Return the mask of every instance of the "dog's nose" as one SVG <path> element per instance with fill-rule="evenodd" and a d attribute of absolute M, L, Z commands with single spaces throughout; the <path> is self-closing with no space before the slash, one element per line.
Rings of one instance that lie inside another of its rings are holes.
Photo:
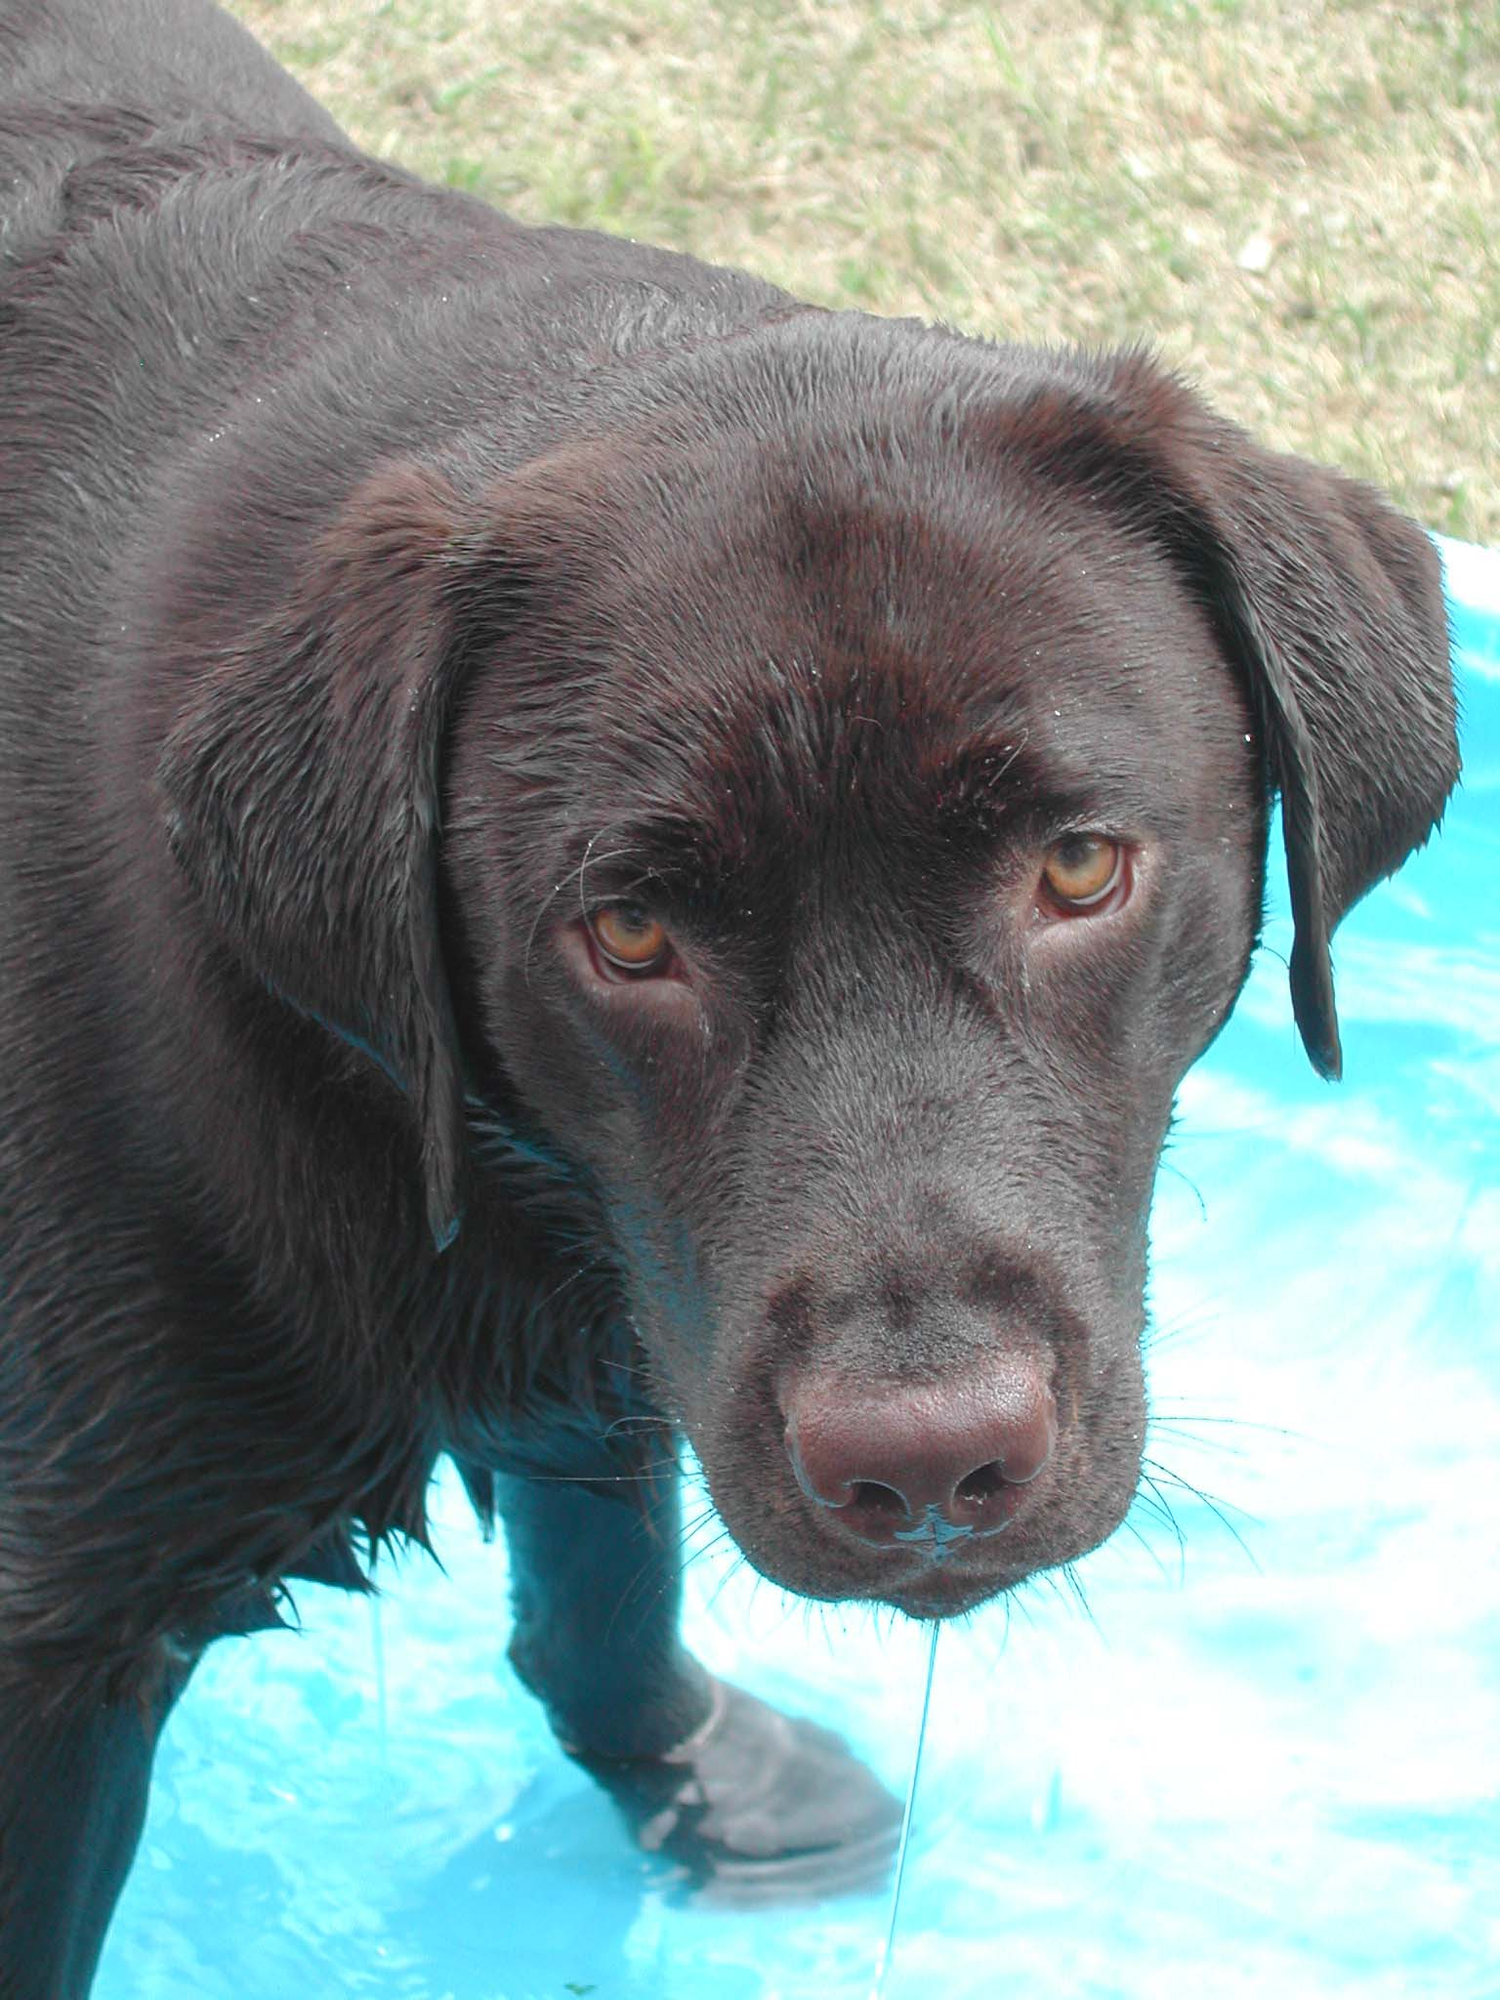
<path fill-rule="evenodd" d="M 1055 1406 L 1041 1359 L 1010 1355 L 959 1376 L 866 1386 L 844 1377 L 808 1372 L 791 1383 L 782 1397 L 786 1445 L 798 1483 L 810 1499 L 838 1513 L 841 1524 L 862 1541 L 879 1546 L 929 1546 L 934 1555 L 956 1538 L 996 1533 L 1013 1515 L 1022 1490 L 1049 1462 L 1057 1436 Z"/>

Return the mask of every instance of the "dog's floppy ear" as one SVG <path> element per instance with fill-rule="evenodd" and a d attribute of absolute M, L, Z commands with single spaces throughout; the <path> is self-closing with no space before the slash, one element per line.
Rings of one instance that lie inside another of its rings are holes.
<path fill-rule="evenodd" d="M 429 1222 L 439 1249 L 451 1241 L 460 1221 L 464 1153 L 463 1078 L 437 916 L 437 849 L 443 731 L 466 648 L 461 644 L 457 501 L 442 477 L 415 464 L 396 464 L 371 475 L 308 555 L 283 610 L 215 657 L 166 743 L 157 769 L 171 847 L 218 931 L 260 980 L 287 1002 L 374 1057 L 408 1096 L 417 1122 Z"/>
<path fill-rule="evenodd" d="M 1331 1079 L 1342 1069 L 1328 939 L 1347 909 L 1430 836 L 1458 774 L 1454 689 L 1438 558 L 1430 539 L 1367 485 L 1304 461 L 1266 451 L 1140 353 L 1089 365 L 1090 385 L 1073 403 L 1062 454 L 1094 490 L 1124 506 L 1164 546 L 1214 619 L 1258 719 L 1268 782 L 1281 795 L 1294 933 L 1290 983 L 1296 1021 L 1314 1067 Z M 1033 398 L 1028 432 L 1055 389 Z"/>

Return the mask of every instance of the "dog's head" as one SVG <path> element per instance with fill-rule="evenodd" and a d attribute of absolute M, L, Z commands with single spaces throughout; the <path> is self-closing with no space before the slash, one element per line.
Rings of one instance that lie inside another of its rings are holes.
<path fill-rule="evenodd" d="M 854 319 L 813 317 L 677 362 L 628 426 L 564 448 L 478 495 L 431 467 L 389 466 L 364 485 L 306 567 L 306 640 L 295 657 L 215 681 L 168 746 L 162 769 L 180 853 L 219 924 L 278 992 L 376 1050 L 409 1092 L 437 1240 L 452 1232 L 465 1176 L 459 1017 L 520 1108 L 594 1190 L 661 1397 L 692 1437 L 725 1520 L 760 1569 L 809 1595 L 882 1599 L 926 1615 L 959 1609 L 1101 1541 L 1133 1495 L 1145 1422 L 1140 1360 L 1148 1199 L 1178 1080 L 1225 1020 L 1245 975 L 1259 920 L 1268 805 L 1280 793 L 1295 922 L 1293 1011 L 1314 1064 L 1339 1070 L 1328 937 L 1344 910 L 1427 836 L 1456 775 L 1452 694 L 1436 561 L 1424 537 L 1360 485 L 1257 448 L 1144 359 L 1037 356 Z M 302 704 L 299 755 L 268 760 L 288 700 Z"/>

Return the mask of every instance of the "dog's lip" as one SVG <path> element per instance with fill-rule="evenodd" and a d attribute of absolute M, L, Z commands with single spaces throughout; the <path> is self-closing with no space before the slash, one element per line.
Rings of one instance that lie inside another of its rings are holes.
<path fill-rule="evenodd" d="M 973 1610 L 1028 1580 L 1046 1563 L 1011 1562 L 1000 1568 L 985 1559 L 996 1551 L 998 1536 L 956 1547 L 939 1563 L 905 1545 L 865 1551 L 870 1560 L 860 1562 L 857 1551 L 847 1546 L 839 1548 L 839 1567 L 846 1573 L 840 1586 L 822 1580 L 810 1589 L 805 1580 L 783 1586 L 828 1600 L 888 1605 L 917 1618 L 942 1618 Z"/>
<path fill-rule="evenodd" d="M 1025 1578 L 1021 1575 L 966 1575 L 949 1568 L 929 1567 L 898 1588 L 888 1587 L 878 1593 L 878 1601 L 890 1604 L 910 1617 L 931 1621 L 961 1615 L 979 1608 Z"/>

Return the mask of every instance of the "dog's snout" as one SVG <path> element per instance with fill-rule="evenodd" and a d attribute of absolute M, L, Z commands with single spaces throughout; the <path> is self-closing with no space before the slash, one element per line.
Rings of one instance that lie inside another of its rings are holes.
<path fill-rule="evenodd" d="M 1023 1490 L 1047 1465 L 1057 1438 L 1056 1410 L 1043 1359 L 1015 1354 L 988 1361 L 981 1367 L 917 1382 L 859 1384 L 844 1376 L 808 1371 L 787 1387 L 782 1398 L 786 1446 L 798 1484 L 811 1500 L 837 1513 L 841 1525 L 863 1542 L 890 1547 L 929 1545 L 933 1554 L 953 1538 L 996 1533 L 1011 1519 Z"/>

